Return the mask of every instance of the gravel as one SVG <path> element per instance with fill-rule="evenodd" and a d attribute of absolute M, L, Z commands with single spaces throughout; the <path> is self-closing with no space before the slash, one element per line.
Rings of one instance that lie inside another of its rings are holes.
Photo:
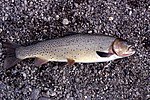
<path fill-rule="evenodd" d="M 34 44 L 38 42 L 63 36 L 68 32 L 74 32 L 92 34 L 102 34 L 114 36 L 119 37 L 133 43 L 136 49 L 136 54 L 130 57 L 125 58 L 113 61 L 107 66 L 108 62 L 102 63 L 82 64 L 76 64 L 71 67 L 66 67 L 64 63 L 50 62 L 40 67 L 35 67 L 33 63 L 33 59 L 26 59 L 22 61 L 9 70 L 5 70 L 3 67 L 4 57 L 5 57 L 2 53 L 2 48 L 0 44 L 0 91 L 0 100 L 70 100 L 146 100 L 150 99 L 150 0 L 80 0 L 13 0 L 0 0 L 0 41 L 8 41 L 16 43 L 25 46 Z"/>

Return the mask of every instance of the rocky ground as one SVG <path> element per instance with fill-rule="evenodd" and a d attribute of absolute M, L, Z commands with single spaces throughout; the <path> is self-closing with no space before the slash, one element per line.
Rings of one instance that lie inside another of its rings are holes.
<path fill-rule="evenodd" d="M 63 36 L 68 32 L 74 32 L 92 34 L 104 34 L 119 37 L 124 39 L 135 44 L 136 51 L 135 55 L 125 58 L 113 61 L 109 66 L 104 68 L 108 63 L 76 64 L 71 67 L 64 67 L 65 63 L 50 62 L 40 67 L 36 67 L 33 63 L 33 59 L 26 59 L 22 61 L 9 70 L 4 70 L 3 65 L 5 55 L 2 54 L 2 47 L 0 44 L 0 100 L 70 100 L 146 100 L 150 99 L 150 0 L 0 0 L 0 41 L 8 41 L 27 46 L 42 41 Z"/>

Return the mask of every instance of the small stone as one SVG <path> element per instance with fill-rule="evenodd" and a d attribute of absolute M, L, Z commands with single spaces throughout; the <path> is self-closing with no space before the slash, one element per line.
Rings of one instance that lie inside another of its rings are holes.
<path fill-rule="evenodd" d="M 49 96 L 50 95 L 50 91 L 47 91 L 46 94 L 47 95 Z"/>
<path fill-rule="evenodd" d="M 74 97 L 70 97 L 68 98 L 66 99 L 68 100 L 75 100 Z"/>
<path fill-rule="evenodd" d="M 59 15 L 56 15 L 56 20 L 60 19 L 59 18 Z"/>
<path fill-rule="evenodd" d="M 110 18 L 109 16 L 109 21 L 111 21 L 115 18 L 111 16 Z"/>
<path fill-rule="evenodd" d="M 91 30 L 89 31 L 88 32 L 88 33 L 92 33 L 92 30 Z"/>
<path fill-rule="evenodd" d="M 132 11 L 129 11 L 129 15 L 131 16 L 132 15 Z"/>
<path fill-rule="evenodd" d="M 37 100 L 39 96 L 40 90 L 41 89 L 34 89 L 32 92 L 31 97 L 33 100 Z"/>
<path fill-rule="evenodd" d="M 3 31 L 1 27 L 0 29 L 0 33 Z"/>
<path fill-rule="evenodd" d="M 2 43 L 0 43 L 0 51 L 2 47 Z"/>
<path fill-rule="evenodd" d="M 81 80 L 78 78 L 75 79 L 77 83 L 78 82 Z"/>
<path fill-rule="evenodd" d="M 150 98 L 150 95 L 148 93 L 147 98 Z"/>
<path fill-rule="evenodd" d="M 6 85 L 0 81 L 0 89 L 2 90 L 6 88 Z"/>
<path fill-rule="evenodd" d="M 89 97 L 85 96 L 83 97 L 86 99 Z"/>
<path fill-rule="evenodd" d="M 30 89 L 29 87 L 29 91 L 32 91 L 31 87 Z"/>
<path fill-rule="evenodd" d="M 51 95 L 51 96 L 55 96 L 56 94 L 54 91 Z"/>
<path fill-rule="evenodd" d="M 64 25 L 68 25 L 69 23 L 68 19 L 64 18 L 66 19 L 63 19 L 63 23 Z"/>
<path fill-rule="evenodd" d="M 22 72 L 22 74 L 24 78 L 25 80 L 27 76 L 26 73 Z"/>
<path fill-rule="evenodd" d="M 74 3 L 75 7 L 76 7 L 80 6 L 76 3 Z"/>

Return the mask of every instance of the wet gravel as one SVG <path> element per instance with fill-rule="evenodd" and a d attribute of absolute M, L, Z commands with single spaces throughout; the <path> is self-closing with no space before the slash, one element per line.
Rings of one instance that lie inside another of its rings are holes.
<path fill-rule="evenodd" d="M 33 63 L 33 59 L 26 59 L 17 64 L 16 66 L 6 71 L 3 67 L 4 57 L 5 57 L 2 53 L 2 48 L 0 43 L 0 100 L 146 100 L 150 99 L 150 0 L 80 0 L 0 0 L 0 41 L 8 41 L 20 44 L 25 46 L 37 43 L 38 42 L 63 36 L 68 32 L 74 32 L 92 34 L 104 34 L 119 37 L 124 39 L 130 42 L 134 43 L 136 50 L 136 54 L 130 57 L 117 60 L 113 61 L 108 67 L 104 67 L 109 63 L 76 64 L 71 67 L 66 67 L 64 63 L 50 62 L 40 67 L 36 67 Z"/>

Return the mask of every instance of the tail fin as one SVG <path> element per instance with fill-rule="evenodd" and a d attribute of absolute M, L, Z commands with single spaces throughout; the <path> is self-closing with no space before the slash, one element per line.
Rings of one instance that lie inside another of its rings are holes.
<path fill-rule="evenodd" d="M 4 55 L 6 55 L 6 57 L 4 61 L 4 69 L 8 69 L 12 67 L 20 61 L 22 61 L 20 59 L 16 58 L 16 56 L 15 51 L 17 47 L 18 49 L 19 45 L 15 44 L 8 43 L 4 42 L 2 42 L 2 48 L 4 48 Z"/>

